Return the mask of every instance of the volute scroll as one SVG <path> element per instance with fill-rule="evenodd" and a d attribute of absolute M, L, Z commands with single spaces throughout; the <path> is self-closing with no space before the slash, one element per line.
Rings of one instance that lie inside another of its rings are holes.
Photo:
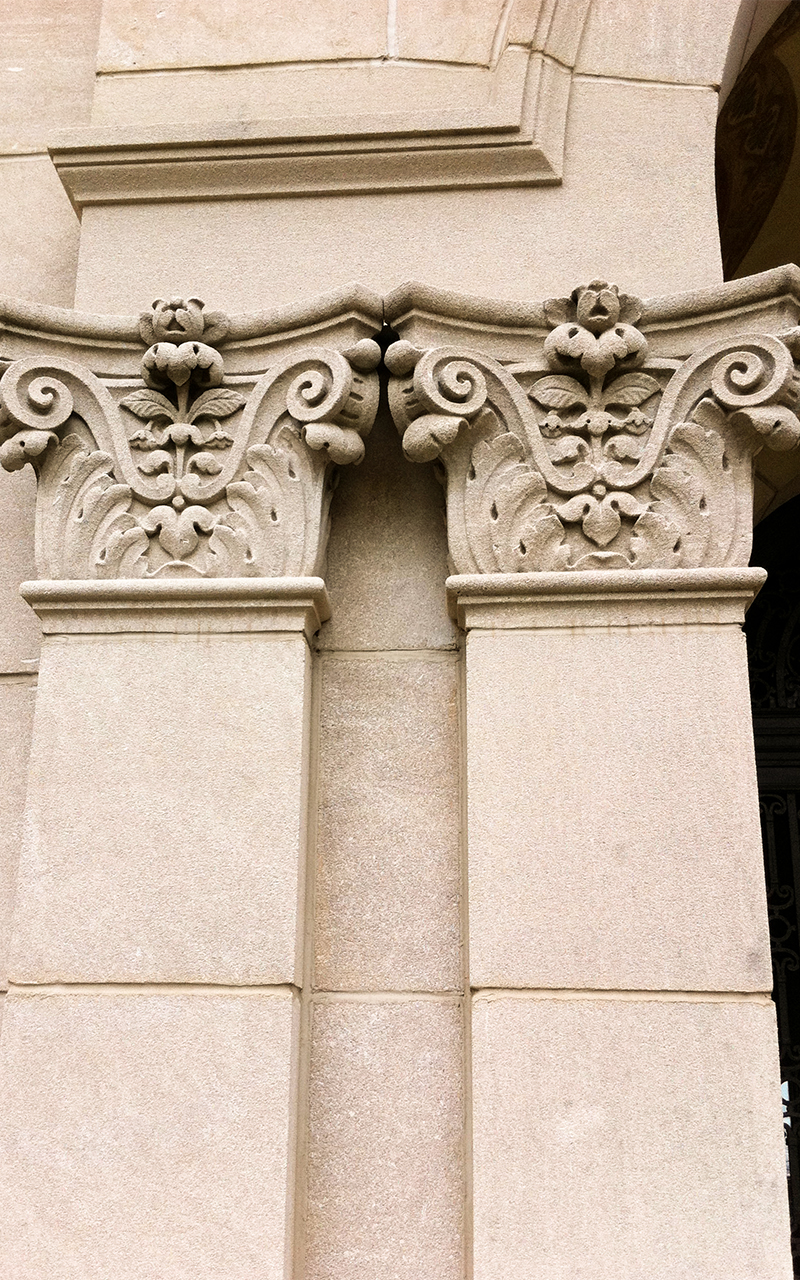
<path fill-rule="evenodd" d="M 449 547 L 454 572 L 461 574 L 718 567 L 747 565 L 752 535 L 753 459 L 762 447 L 784 452 L 800 445 L 800 376 L 794 360 L 800 331 L 719 338 L 683 360 L 650 357 L 647 337 L 637 325 L 644 304 L 602 281 L 595 281 L 565 298 L 543 304 L 550 331 L 542 342 L 540 357 L 512 363 L 452 346 L 423 350 L 402 339 L 388 348 L 384 359 L 390 371 L 389 402 L 407 456 L 414 461 L 439 461 L 446 485 Z"/>
<path fill-rule="evenodd" d="M 343 351 L 322 345 L 296 346 L 273 360 L 263 374 L 226 376 L 224 343 L 231 323 L 220 313 L 206 313 L 199 298 L 158 300 L 139 322 L 143 345 L 139 377 L 100 378 L 80 361 L 26 356 L 9 364 L 0 382 L 0 465 L 12 472 L 31 462 L 38 476 L 36 550 L 38 574 L 51 579 L 190 577 L 299 577 L 317 574 L 324 558 L 335 464 L 359 463 L 378 408 L 380 347 L 370 338 L 362 338 Z"/>

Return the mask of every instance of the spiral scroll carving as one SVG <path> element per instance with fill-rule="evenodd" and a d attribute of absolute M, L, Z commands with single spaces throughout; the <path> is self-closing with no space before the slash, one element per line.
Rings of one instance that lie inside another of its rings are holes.
<path fill-rule="evenodd" d="M 422 462 L 440 458 L 446 478 L 449 544 L 452 562 L 458 573 L 744 565 L 748 561 L 752 526 L 752 459 L 759 449 L 792 450 L 800 444 L 800 425 L 796 413 L 800 384 L 790 345 L 769 334 L 711 342 L 677 368 L 673 362 L 649 361 L 647 337 L 634 326 L 643 304 L 599 280 L 544 308 L 553 329 L 541 349 L 550 373 L 537 362 L 507 367 L 478 352 L 444 348 L 421 351 L 402 340 L 386 352 L 390 406 L 408 458 Z"/>
<path fill-rule="evenodd" d="M 23 359 L 11 364 L 0 382 L 0 464 L 10 471 L 31 463 L 38 474 L 37 557 L 40 573 L 53 578 L 185 576 L 293 576 L 316 573 L 324 555 L 333 465 L 360 461 L 378 407 L 380 347 L 366 338 L 344 352 L 322 347 L 301 348 L 275 361 L 264 375 L 227 382 L 223 353 L 215 349 L 229 331 L 229 320 L 220 314 L 207 316 L 199 299 L 159 301 L 141 320 L 142 339 L 151 343 L 142 356 L 140 382 L 115 391 L 78 362 Z"/>

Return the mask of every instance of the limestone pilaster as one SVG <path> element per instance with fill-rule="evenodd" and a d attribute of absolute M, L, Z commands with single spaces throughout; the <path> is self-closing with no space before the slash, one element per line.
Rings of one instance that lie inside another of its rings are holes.
<path fill-rule="evenodd" d="M 765 574 L 749 567 L 755 458 L 765 446 L 790 458 L 799 442 L 796 305 L 762 282 L 649 305 L 600 280 L 537 308 L 515 309 L 411 287 L 387 302 L 387 316 L 401 337 L 386 353 L 392 409 L 408 458 L 435 462 L 446 490 L 452 615 L 465 632 L 468 956 L 472 1009 L 471 1068 L 474 1260 L 475 1280 L 525 1280 L 532 1275 L 588 1274 L 610 1280 L 653 1274 L 747 1279 L 791 1276 L 777 1052 L 743 617 Z"/>
<path fill-rule="evenodd" d="M 206 312 L 199 299 L 160 301 L 138 321 L 110 321 L 20 310 L 1 389 L 0 463 L 14 471 L 31 461 L 37 474 L 36 555 L 40 577 L 21 588 L 42 625 L 43 637 L 13 928 L 3 1049 L 5 1111 L 0 1133 L 9 1217 L 0 1252 L 0 1271 L 17 1277 L 156 1274 L 254 1277 L 291 1274 L 300 1078 L 300 990 L 304 976 L 308 789 L 311 730 L 311 639 L 331 611 L 322 576 L 335 463 L 358 462 L 377 407 L 379 348 L 368 336 L 380 319 L 356 298 L 306 311 L 299 335 L 274 317 L 233 318 Z"/>

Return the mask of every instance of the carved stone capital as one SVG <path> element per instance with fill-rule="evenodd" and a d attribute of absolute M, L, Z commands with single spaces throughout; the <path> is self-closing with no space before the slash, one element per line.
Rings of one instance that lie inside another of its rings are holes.
<path fill-rule="evenodd" d="M 603 281 L 595 281 L 565 298 L 544 303 L 539 335 L 526 334 L 527 358 L 503 361 L 479 350 L 479 326 L 470 314 L 473 343 L 425 348 L 403 339 L 390 346 L 384 359 L 390 371 L 389 402 L 407 456 L 414 461 L 439 461 L 446 484 L 449 548 L 457 574 L 673 569 L 747 565 L 750 554 L 753 512 L 753 459 L 760 450 L 791 451 L 800 444 L 800 422 L 796 414 L 800 378 L 793 356 L 800 353 L 800 328 L 776 334 L 749 330 L 717 337 L 719 314 L 704 334 L 688 304 L 682 332 L 692 331 L 692 351 L 680 358 L 653 355 L 640 322 L 647 305 Z M 497 345 L 496 315 L 486 320 L 487 345 Z M 681 325 L 675 325 L 674 349 L 681 350 Z"/>
<path fill-rule="evenodd" d="M 324 560 L 335 464 L 359 463 L 378 408 L 380 348 L 367 334 L 380 326 L 380 308 L 365 322 L 324 302 L 302 336 L 255 317 L 251 323 L 208 312 L 199 298 L 159 300 L 137 322 L 99 323 L 93 336 L 91 320 L 58 325 L 64 313 L 45 316 L 44 332 L 27 334 L 28 353 L 7 362 L 0 386 L 0 464 L 11 472 L 31 462 L 38 477 L 36 552 L 38 574 L 46 579 L 283 578 L 314 576 Z M 140 344 L 136 370 L 131 369 L 131 337 Z M 19 331 L 5 347 L 20 348 Z"/>

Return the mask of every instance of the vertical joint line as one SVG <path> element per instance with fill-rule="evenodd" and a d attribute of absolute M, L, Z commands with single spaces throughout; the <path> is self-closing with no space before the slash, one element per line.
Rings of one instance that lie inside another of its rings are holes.
<path fill-rule="evenodd" d="M 390 59 L 396 59 L 399 55 L 399 46 L 397 34 L 397 0 L 387 0 L 387 57 Z"/>

